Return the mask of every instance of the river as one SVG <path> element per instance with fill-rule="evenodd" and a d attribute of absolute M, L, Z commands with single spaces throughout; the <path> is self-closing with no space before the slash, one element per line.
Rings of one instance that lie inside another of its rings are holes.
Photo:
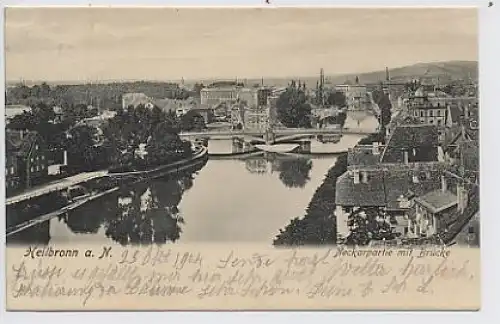
<path fill-rule="evenodd" d="M 250 156 L 210 159 L 202 169 L 194 173 L 179 175 L 166 179 L 158 179 L 128 187 L 69 213 L 39 224 L 7 238 L 7 243 L 82 243 L 89 242 L 103 244 L 118 243 L 123 245 L 179 242 L 183 243 L 200 242 L 245 242 L 271 245 L 275 236 L 295 217 L 302 217 L 316 189 L 321 185 L 328 170 L 335 163 L 337 155 L 282 155 L 258 153 Z M 312 153 L 345 150 L 353 146 L 364 136 L 360 135 L 345 135 L 337 144 L 324 144 L 313 141 L 311 147 Z M 229 152 L 233 146 L 232 141 L 222 140 L 209 141 L 209 153 Z M 371 127 L 377 124 L 373 117 L 363 118 L 349 122 L 361 123 Z"/>

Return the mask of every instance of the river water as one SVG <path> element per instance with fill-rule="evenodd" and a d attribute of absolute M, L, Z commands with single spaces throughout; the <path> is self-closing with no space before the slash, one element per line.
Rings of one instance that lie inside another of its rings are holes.
<path fill-rule="evenodd" d="M 39 224 L 9 237 L 7 243 L 81 243 L 88 242 L 108 244 L 113 242 L 121 244 L 141 244 L 181 242 L 241 242 L 271 244 L 275 236 L 295 217 L 302 217 L 316 189 L 321 185 L 328 170 L 335 163 L 337 155 L 282 155 L 262 153 L 255 153 L 248 156 L 237 156 L 221 158 L 210 158 L 206 165 L 196 172 L 163 179 L 158 179 L 128 187 L 69 213 Z M 344 135 L 338 144 L 324 144 L 314 141 L 311 146 L 312 153 L 342 151 L 354 146 L 364 135 Z M 227 140 L 214 140 L 209 142 L 209 153 L 231 152 L 234 143 Z M 377 125 L 375 117 L 358 115 L 356 119 L 348 118 L 347 123 L 373 128 Z"/>

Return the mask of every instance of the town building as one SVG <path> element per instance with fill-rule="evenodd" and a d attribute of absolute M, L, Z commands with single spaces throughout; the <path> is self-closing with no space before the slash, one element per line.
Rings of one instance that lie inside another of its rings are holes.
<path fill-rule="evenodd" d="M 209 87 L 201 89 L 200 96 L 201 104 L 204 105 L 214 106 L 220 103 L 225 102 L 230 102 L 236 100 L 238 97 L 238 87 L 234 86 L 224 86 L 220 87 Z"/>
<path fill-rule="evenodd" d="M 439 188 L 439 177 L 445 166 L 441 163 L 412 163 L 407 165 L 395 164 L 388 164 L 360 166 L 351 165 L 347 171 L 337 179 L 335 203 L 336 203 L 337 231 L 341 236 L 345 236 L 349 233 L 348 218 L 349 213 L 360 208 L 379 208 L 383 210 L 385 219 L 390 225 L 394 232 L 404 236 L 408 234 L 409 216 L 413 198 Z"/>
<path fill-rule="evenodd" d="M 7 125 L 15 116 L 20 115 L 26 112 L 28 113 L 32 111 L 31 107 L 23 105 L 6 105 L 5 108 L 5 121 Z"/>
<path fill-rule="evenodd" d="M 423 89 L 424 88 L 419 88 L 414 94 L 408 98 L 408 109 L 409 115 L 418 118 L 419 122 L 424 124 L 435 125 L 439 127 L 444 127 L 446 121 L 447 103 L 446 98 L 442 97 L 433 97 L 431 100 L 429 96 Z"/>
<path fill-rule="evenodd" d="M 48 173 L 48 158 L 47 160 L 48 151 L 45 143 L 37 132 L 28 132 L 8 129 L 6 132 L 6 188 L 8 192 L 16 191 L 21 188 L 27 188 L 41 183 L 46 180 Z"/>
<path fill-rule="evenodd" d="M 351 84 L 350 82 L 346 82 L 343 84 L 335 86 L 335 90 L 341 92 L 345 95 L 348 108 L 354 110 L 364 110 L 370 102 L 369 100 L 367 86 L 365 85 L 359 84 L 359 80 L 355 80 L 358 82 Z"/>
<path fill-rule="evenodd" d="M 140 105 L 148 106 L 152 104 L 152 99 L 147 96 L 146 94 L 142 93 L 126 93 L 122 95 L 122 107 L 125 111 L 129 106 L 136 107 Z"/>
<path fill-rule="evenodd" d="M 461 213 L 465 209 L 467 200 L 467 192 L 460 184 L 456 188 L 456 194 L 448 190 L 447 180 L 444 175 L 441 175 L 441 187 L 437 189 L 428 192 L 414 199 L 414 207 L 409 215 L 408 233 L 408 237 L 429 237 L 447 229 L 447 224 L 453 219 L 457 213 Z"/>
<path fill-rule="evenodd" d="M 56 123 L 60 123 L 63 121 L 64 111 L 63 113 L 63 108 L 60 106 L 54 106 L 53 108 L 54 114 L 54 118 L 53 122 Z"/>

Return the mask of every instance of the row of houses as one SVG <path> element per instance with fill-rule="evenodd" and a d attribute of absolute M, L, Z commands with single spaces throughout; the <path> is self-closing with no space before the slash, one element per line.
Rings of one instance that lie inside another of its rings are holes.
<path fill-rule="evenodd" d="M 49 152 L 46 145 L 43 140 L 37 132 L 30 132 L 18 130 L 13 130 L 7 129 L 5 143 L 5 183 L 7 194 L 14 192 L 22 188 L 26 188 L 40 184 L 47 179 L 50 162 Z"/>
<path fill-rule="evenodd" d="M 459 101 L 436 100 L 422 92 L 416 92 L 396 116 L 387 129 L 386 144 L 358 145 L 348 151 L 348 170 L 337 179 L 335 200 L 336 204 L 337 230 L 341 238 L 349 235 L 353 225 L 348 219 L 349 214 L 361 208 L 378 208 L 383 211 L 383 219 L 399 237 L 410 238 L 430 237 L 448 230 L 450 224 L 465 213 L 470 213 L 471 194 L 477 190 L 478 172 L 478 149 L 477 126 L 477 101 L 470 99 Z M 426 115 L 420 116 L 420 111 L 427 111 Z M 453 167 L 460 163 L 458 170 Z M 461 132 L 454 132 L 458 128 Z"/>

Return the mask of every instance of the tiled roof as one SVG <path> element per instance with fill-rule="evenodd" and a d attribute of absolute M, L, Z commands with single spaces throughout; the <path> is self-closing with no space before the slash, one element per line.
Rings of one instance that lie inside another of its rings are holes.
<path fill-rule="evenodd" d="M 353 176 L 351 172 L 346 172 L 337 179 L 335 200 L 337 205 L 348 206 L 366 207 L 375 206 L 385 206 L 385 200 L 383 180 L 383 171 L 380 170 L 368 172 L 368 182 L 355 184 L 353 180 Z"/>
<path fill-rule="evenodd" d="M 354 206 L 359 207 L 374 206 L 385 207 L 390 210 L 396 210 L 400 208 L 398 199 L 402 196 L 409 198 L 422 195 L 430 191 L 436 190 L 441 187 L 441 170 L 437 168 L 425 171 L 417 167 L 413 170 L 409 169 L 394 169 L 395 167 L 372 169 L 371 170 L 360 168 L 360 175 L 365 169 L 368 173 L 368 182 L 355 184 L 353 180 L 353 172 L 346 172 L 337 180 L 335 201 L 337 205 L 346 206 Z"/>
<path fill-rule="evenodd" d="M 437 170 L 427 171 L 428 172 L 416 170 L 411 171 L 407 170 L 390 170 L 385 172 L 384 173 L 384 184 L 386 199 L 386 207 L 389 209 L 399 209 L 398 198 L 402 195 L 406 197 L 415 196 L 419 196 L 427 192 L 438 188 L 441 186 L 440 175 L 440 171 Z M 418 183 L 414 181 L 414 175 L 418 179 Z"/>
<path fill-rule="evenodd" d="M 432 213 L 436 213 L 453 206 L 457 204 L 457 196 L 449 191 L 444 191 L 440 189 L 437 189 L 415 199 L 419 203 L 429 209 Z"/>
<path fill-rule="evenodd" d="M 403 162 L 403 151 L 407 151 L 411 149 L 415 149 L 430 150 L 438 147 L 439 144 L 438 139 L 438 128 L 432 125 L 418 124 L 414 124 L 410 125 L 398 125 L 394 130 L 383 152 L 381 162 L 388 163 Z"/>
<path fill-rule="evenodd" d="M 373 146 L 363 146 L 359 145 L 348 150 L 348 165 L 357 165 L 361 166 L 372 165 L 378 165 L 380 158 L 380 153 L 377 155 L 373 155 Z M 381 150 L 381 148 L 378 149 Z"/>
<path fill-rule="evenodd" d="M 436 126 L 428 125 L 401 125 L 396 128 L 390 142 L 388 145 L 392 147 L 405 148 L 412 148 L 422 146 L 434 145 L 438 145 L 438 130 Z"/>

